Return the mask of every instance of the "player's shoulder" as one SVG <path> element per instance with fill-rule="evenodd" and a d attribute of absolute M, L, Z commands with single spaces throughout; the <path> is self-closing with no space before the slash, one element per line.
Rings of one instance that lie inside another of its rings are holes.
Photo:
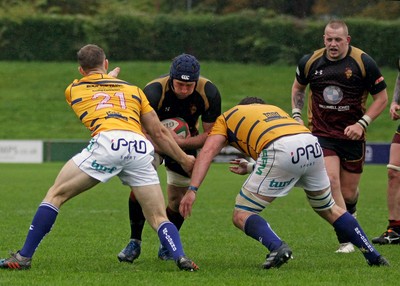
<path fill-rule="evenodd" d="M 348 54 L 348 56 L 349 56 L 357 61 L 360 59 L 363 63 L 365 65 L 374 64 L 375 66 L 375 62 L 374 60 L 371 56 L 361 49 L 353 46 L 350 46 L 349 48 L 350 50 Z"/>
<path fill-rule="evenodd" d="M 147 84 L 146 85 L 143 90 L 147 96 L 160 96 L 166 92 L 168 85 L 169 75 L 165 75 L 151 81 Z"/>
<path fill-rule="evenodd" d="M 202 76 L 200 76 L 196 86 L 196 90 L 199 94 L 204 95 L 208 97 L 212 97 L 219 96 L 219 91 L 216 85 L 210 80 L 209 79 Z"/>
<path fill-rule="evenodd" d="M 170 78 L 168 74 L 164 75 L 163 75 L 150 81 L 150 82 L 146 84 L 145 89 L 148 86 L 162 85 L 162 86 L 167 84 L 169 79 Z"/>
<path fill-rule="evenodd" d="M 302 56 L 299 61 L 299 65 L 304 65 L 308 63 L 309 62 L 313 62 L 318 59 L 322 57 L 323 56 L 325 52 L 325 48 L 321 48 L 309 53 L 308 53 Z"/>

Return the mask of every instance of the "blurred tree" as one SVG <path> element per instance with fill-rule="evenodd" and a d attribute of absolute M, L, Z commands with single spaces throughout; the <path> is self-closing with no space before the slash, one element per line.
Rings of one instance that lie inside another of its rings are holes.
<path fill-rule="evenodd" d="M 37 7 L 40 11 L 44 12 L 56 14 L 74 14 L 93 15 L 98 13 L 98 9 L 101 3 L 101 0 L 87 0 L 83 1 L 79 0 L 41 0 L 36 2 Z"/>
<path fill-rule="evenodd" d="M 367 17 L 379 19 L 399 19 L 400 15 L 400 1 L 390 1 L 382 0 L 378 1 L 374 0 L 354 0 L 350 1 L 346 0 L 338 0 L 334 1 L 326 0 L 315 0 L 315 3 L 312 8 L 312 11 L 315 16 L 326 16 L 326 15 L 339 17 L 358 16 L 363 17 Z"/>
<path fill-rule="evenodd" d="M 369 6 L 364 9 L 360 14 L 360 16 L 378 19 L 385 20 L 389 20 L 400 19 L 400 1 L 380 1 L 377 3 Z"/>
<path fill-rule="evenodd" d="M 345 17 L 352 16 L 369 17 L 379 19 L 398 19 L 400 16 L 400 1 L 374 0 L 301 0 L 191 0 L 102 0 L 0 0 L 0 15 L 28 15 L 34 13 L 79 14 L 85 15 L 104 14 L 124 14 L 145 13 L 149 14 L 170 13 L 204 13 L 223 14 L 236 13 L 247 10 L 260 11 L 270 11 L 269 15 L 288 15 L 300 18 L 313 17 Z"/>

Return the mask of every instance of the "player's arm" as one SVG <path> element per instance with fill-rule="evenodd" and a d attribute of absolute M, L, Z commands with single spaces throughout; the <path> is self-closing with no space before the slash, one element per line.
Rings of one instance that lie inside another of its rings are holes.
<path fill-rule="evenodd" d="M 312 54 L 304 55 L 300 60 L 296 69 L 295 77 L 292 85 L 291 94 L 292 117 L 298 121 L 299 123 L 304 124 L 304 122 L 302 119 L 302 111 L 305 104 L 306 93 L 306 89 L 309 82 L 307 75 L 305 73 L 305 67 L 310 58 Z"/>
<path fill-rule="evenodd" d="M 145 130 L 155 144 L 157 145 L 160 150 L 160 152 L 169 156 L 175 160 L 181 165 L 183 169 L 190 174 L 194 163 L 194 156 L 188 156 L 177 144 L 171 134 L 169 129 L 164 126 L 159 120 L 158 116 L 154 110 L 150 112 L 146 113 L 141 116 L 141 121 Z"/>
<path fill-rule="evenodd" d="M 145 128 L 142 127 L 142 131 L 146 138 L 151 142 L 154 147 L 156 153 L 160 154 L 164 154 L 161 151 L 160 147 L 157 144 L 147 132 L 145 129 Z"/>
<path fill-rule="evenodd" d="M 398 110 L 400 110 L 400 72 L 399 72 L 397 77 L 394 89 L 393 97 L 390 108 L 390 115 L 392 120 L 396 120 L 400 119 L 400 115 L 398 114 Z"/>
<path fill-rule="evenodd" d="M 347 126 L 344 130 L 344 134 L 351 140 L 359 140 L 363 135 L 366 131 L 371 122 L 375 119 L 383 112 L 387 105 L 388 99 L 386 88 L 376 94 L 372 95 L 373 101 L 365 113 L 355 124 Z"/>
<path fill-rule="evenodd" d="M 372 121 L 375 119 L 383 112 L 387 105 L 388 101 L 388 97 L 386 87 L 385 89 L 374 95 L 372 95 L 373 99 L 373 101 L 365 113 L 367 115 L 372 119 Z"/>
<path fill-rule="evenodd" d="M 179 210 L 182 216 L 186 218 L 191 214 L 193 205 L 196 198 L 196 194 L 197 190 L 200 186 L 204 179 L 206 175 L 214 157 L 219 154 L 221 150 L 226 144 L 226 138 L 222 135 L 210 135 L 207 139 L 196 160 L 193 170 L 190 185 L 185 195 L 181 200 Z"/>
<path fill-rule="evenodd" d="M 307 86 L 305 85 L 300 84 L 296 78 L 295 78 L 292 86 L 291 97 L 292 113 L 292 117 L 302 124 L 304 124 L 303 120 L 302 119 L 302 111 L 304 106 L 306 89 Z"/>
<path fill-rule="evenodd" d="M 182 149 L 193 150 L 201 148 L 204 144 L 208 136 L 208 135 L 212 128 L 214 124 L 214 121 L 213 123 L 209 123 L 203 122 L 202 125 L 203 128 L 203 132 L 195 136 L 185 138 L 175 137 L 175 139 L 178 144 Z"/>

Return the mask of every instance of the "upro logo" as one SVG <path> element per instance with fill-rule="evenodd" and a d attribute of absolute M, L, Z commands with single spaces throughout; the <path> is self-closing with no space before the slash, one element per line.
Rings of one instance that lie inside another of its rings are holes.
<path fill-rule="evenodd" d="M 185 80 L 189 80 L 190 78 L 190 76 L 188 75 L 181 75 L 181 79 Z"/>

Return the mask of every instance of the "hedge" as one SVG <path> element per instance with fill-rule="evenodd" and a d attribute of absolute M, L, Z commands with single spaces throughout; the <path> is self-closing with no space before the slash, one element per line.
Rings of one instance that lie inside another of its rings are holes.
<path fill-rule="evenodd" d="M 76 51 L 82 46 L 88 43 L 96 43 L 104 48 L 109 58 L 119 61 L 144 60 L 148 61 L 161 60 L 169 60 L 181 52 L 192 53 L 202 60 L 229 62 L 250 62 L 263 64 L 280 63 L 291 65 L 296 63 L 301 56 L 323 46 L 322 36 L 326 21 L 307 20 L 279 17 L 271 18 L 242 14 L 225 16 L 205 15 L 190 15 L 175 17 L 168 15 L 160 15 L 152 17 L 144 15 L 136 16 L 123 16 L 97 17 L 34 15 L 28 18 L 18 19 L 0 18 L 0 60 L 37 61 L 75 61 Z M 396 40 L 400 32 L 400 21 L 380 21 L 364 19 L 344 19 L 348 25 L 353 44 L 368 53 L 382 66 L 394 66 L 400 50 L 400 42 Z"/>

